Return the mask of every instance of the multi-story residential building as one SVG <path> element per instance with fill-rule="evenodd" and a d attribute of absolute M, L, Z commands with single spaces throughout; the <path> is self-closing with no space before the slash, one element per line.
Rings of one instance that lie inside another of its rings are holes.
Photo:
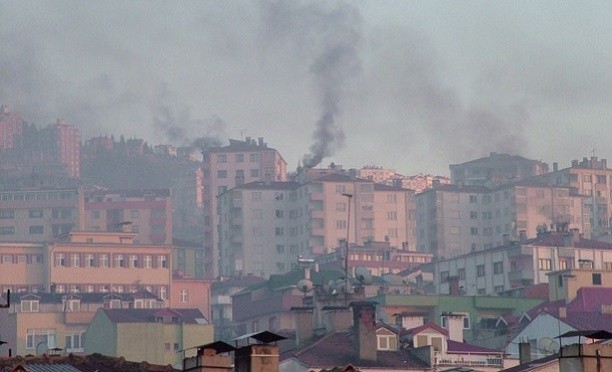
<path fill-rule="evenodd" d="M 182 368 L 183 353 L 179 351 L 193 348 L 213 341 L 213 327 L 198 309 L 176 309 L 172 308 L 154 309 L 114 309 L 100 308 L 96 313 L 86 332 L 97 337 L 85 337 L 84 347 L 86 354 L 99 353 L 111 356 L 121 356 L 130 361 L 147 361 L 151 363 L 165 365 L 170 364 L 177 368 Z M 196 349 L 184 352 L 189 356 L 194 356 Z"/>
<path fill-rule="evenodd" d="M 21 243 L 12 242 L 10 243 L 0 243 L 0 290 L 2 294 L 11 289 L 15 293 L 38 292 L 44 291 L 46 287 L 46 280 L 47 262 L 43 243 Z"/>
<path fill-rule="evenodd" d="M 208 320 L 210 317 L 211 280 L 185 277 L 177 275 L 173 275 L 172 282 L 172 290 L 170 294 L 170 299 L 171 307 L 178 309 L 189 308 L 196 308 L 202 312 Z"/>
<path fill-rule="evenodd" d="M 23 132 L 23 119 L 18 115 L 10 110 L 10 106 L 2 105 L 0 109 L 0 151 L 14 148 L 19 146 Z"/>
<path fill-rule="evenodd" d="M 456 257 L 435 262 L 434 275 L 434 284 L 437 293 L 445 294 L 456 291 L 469 295 L 494 295 L 513 288 L 548 283 L 548 274 L 552 271 L 585 267 L 598 270 L 612 270 L 612 244 L 584 238 L 575 230 L 568 232 L 542 232 L 539 237 L 520 242 L 510 242 L 495 248 L 482 251 L 477 251 Z"/>
<path fill-rule="evenodd" d="M 297 190 L 301 185 L 295 182 L 263 182 L 259 181 L 240 185 L 220 195 L 218 199 L 218 205 L 220 221 L 219 230 L 220 269 L 222 275 L 253 274 L 264 277 L 274 274 L 288 272 L 297 261 L 297 255 L 309 253 L 308 246 L 304 244 L 308 239 L 308 232 L 305 226 L 299 224 L 297 208 Z M 301 247 L 297 241 L 302 241 Z"/>
<path fill-rule="evenodd" d="M 65 189 L 49 189 L 40 188 L 24 190 L 0 191 L 0 241 L 10 241 L 37 242 L 50 241 L 56 236 L 67 233 L 76 228 L 82 228 L 84 223 L 82 219 L 84 209 L 83 194 L 82 190 L 77 188 Z"/>
<path fill-rule="evenodd" d="M 184 161 L 176 165 L 176 174 L 171 180 L 172 186 L 173 226 L 173 234 L 183 239 L 198 240 L 202 241 L 203 233 L 202 228 L 204 219 L 203 216 L 203 172 L 198 162 L 191 161 L 187 162 Z"/>
<path fill-rule="evenodd" d="M 0 312 L 0 329 L 3 339 L 16 355 L 40 354 L 45 353 L 54 348 L 60 348 L 67 353 L 84 353 L 84 336 L 88 326 L 99 308 L 122 308 L 126 309 L 137 308 L 161 308 L 163 302 L 159 301 L 152 293 L 145 291 L 140 291 L 135 293 L 70 293 L 66 294 L 45 292 L 33 293 L 11 293 L 11 306 L 5 311 Z M 2 302 L 7 302 L 5 297 Z"/>
<path fill-rule="evenodd" d="M 240 185 L 219 196 L 219 228 L 222 275 L 231 275 L 251 273 L 262 276 L 289 271 L 296 263 L 298 254 L 309 256 L 335 251 L 336 247 L 345 245 L 347 240 L 354 245 L 372 241 L 384 241 L 395 247 L 406 250 L 415 250 L 415 214 L 412 190 L 382 185 L 340 174 L 329 174 L 304 184 L 293 182 L 257 182 Z M 266 259 L 273 256 L 274 260 Z"/>
<path fill-rule="evenodd" d="M 492 152 L 489 157 L 484 157 L 463 163 L 450 165 L 451 179 L 454 184 L 472 185 L 499 184 L 511 181 L 515 181 L 546 173 L 548 172 L 548 164 L 542 162 L 538 160 L 532 160 L 517 155 L 501 154 Z"/>
<path fill-rule="evenodd" d="M 204 255 L 203 242 L 193 242 L 181 239 L 175 238 L 173 240 L 173 273 L 181 277 L 201 279 L 205 277 L 204 272 Z"/>
<path fill-rule="evenodd" d="M 172 207 L 170 189 L 152 189 L 150 190 L 97 190 L 89 192 L 85 197 L 84 217 L 86 230 L 93 231 L 123 231 L 125 223 L 129 222 L 133 233 L 137 234 L 135 241 L 144 244 L 172 244 Z"/>
<path fill-rule="evenodd" d="M 43 152 L 45 156 L 42 162 L 57 162 L 63 164 L 68 176 L 74 178 L 80 178 L 81 148 L 81 140 L 78 128 L 62 119 L 58 119 L 56 123 L 50 125 L 41 131 L 41 138 L 43 141 Z"/>
<path fill-rule="evenodd" d="M 379 276 L 386 274 L 396 274 L 402 271 L 415 269 L 423 264 L 431 262 L 433 257 L 431 254 L 427 253 L 398 249 L 390 246 L 389 242 L 366 242 L 363 246 L 349 245 L 349 252 L 348 261 L 345 261 L 346 255 L 346 246 L 339 247 L 332 253 L 322 254 L 316 257 L 316 262 L 323 268 L 335 268 L 343 270 L 346 264 L 349 269 L 349 273 L 358 267 L 363 267 L 369 269 L 372 275 Z"/>
<path fill-rule="evenodd" d="M 370 180 L 376 183 L 381 183 L 385 184 L 413 190 L 415 193 L 419 193 L 438 184 L 450 184 L 452 179 L 442 176 L 436 176 L 428 174 L 419 174 L 410 176 L 406 176 L 398 173 L 393 169 L 387 169 L 377 166 L 365 166 L 357 171 L 357 177 L 364 179 Z"/>
<path fill-rule="evenodd" d="M 438 259 L 449 258 L 466 253 L 490 248 L 501 245 L 505 237 L 515 240 L 522 238 L 534 238 L 539 230 L 547 229 L 552 225 L 560 225 L 578 229 L 588 235 L 590 231 L 588 213 L 583 196 L 573 194 L 569 188 L 561 186 L 548 186 L 529 181 L 519 181 L 490 189 L 482 186 L 441 185 L 420 194 L 416 195 L 417 215 L 418 251 L 433 253 Z"/>
<path fill-rule="evenodd" d="M 168 245 L 139 244 L 135 242 L 137 234 L 126 232 L 72 232 L 49 244 L 46 248 L 44 259 L 47 264 L 45 287 L 60 293 L 65 292 L 133 292 L 141 288 L 153 292 L 163 300 L 168 300 L 171 289 L 172 277 L 172 248 Z"/>
<path fill-rule="evenodd" d="M 591 228 L 593 237 L 598 237 L 606 235 L 612 235 L 612 169 L 608 168 L 606 159 L 598 160 L 597 156 L 589 159 L 585 158 L 581 161 L 573 160 L 570 168 L 558 169 L 558 165 L 554 163 L 552 172 L 540 176 L 536 179 L 555 185 L 569 187 L 578 194 L 586 197 L 585 202 L 589 210 Z"/>
<path fill-rule="evenodd" d="M 217 196 L 238 185 L 258 181 L 286 181 L 287 173 L 286 162 L 278 151 L 267 146 L 261 136 L 257 141 L 248 137 L 243 141 L 231 140 L 228 146 L 209 149 L 203 153 L 202 169 L 203 173 L 203 196 L 204 242 L 206 262 L 205 271 L 208 278 L 215 278 L 219 273 L 219 256 L 218 245 L 219 241 L 218 228 L 219 221 L 217 211 Z"/>

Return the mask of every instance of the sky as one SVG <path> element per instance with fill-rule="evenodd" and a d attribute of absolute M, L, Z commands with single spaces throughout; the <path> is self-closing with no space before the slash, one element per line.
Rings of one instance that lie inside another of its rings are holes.
<path fill-rule="evenodd" d="M 226 138 L 264 137 L 268 145 L 279 150 L 293 170 L 299 164 L 341 164 L 349 169 L 375 164 L 407 174 L 424 173 L 448 175 L 448 165 L 463 162 L 494 152 L 506 152 L 568 167 L 572 159 L 594 156 L 612 159 L 612 1 L 262 1 L 0 1 L 0 102 L 41 127 L 62 118 L 79 126 L 83 139 L 104 135 L 144 138 L 151 144 L 166 143 L 188 145 L 198 138 Z"/>

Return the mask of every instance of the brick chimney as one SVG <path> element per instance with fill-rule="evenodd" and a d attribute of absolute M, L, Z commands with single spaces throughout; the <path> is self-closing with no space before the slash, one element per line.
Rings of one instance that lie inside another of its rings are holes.
<path fill-rule="evenodd" d="M 377 358 L 377 340 L 375 331 L 376 329 L 376 320 L 375 315 L 377 302 L 371 301 L 357 301 L 350 304 L 353 309 L 354 346 L 355 352 L 358 356 L 360 360 L 366 360 L 375 361 Z"/>
<path fill-rule="evenodd" d="M 242 347 L 235 351 L 235 372 L 252 372 L 256 371 L 269 372 L 279 372 L 279 350 L 277 345 L 264 343 L 262 344 L 253 344 Z"/>
<path fill-rule="evenodd" d="M 346 306 L 326 306 L 321 309 L 322 311 L 323 323 L 327 331 L 341 330 L 345 330 L 349 329 L 352 325 L 351 309 Z"/>
<path fill-rule="evenodd" d="M 304 306 L 300 307 L 292 307 L 290 311 L 293 311 L 295 315 L 296 342 L 296 346 L 300 346 L 312 338 L 314 329 L 313 322 L 313 315 L 314 307 L 308 306 Z"/>
<path fill-rule="evenodd" d="M 531 352 L 530 343 L 528 342 L 520 342 L 519 345 L 519 363 L 522 364 L 527 363 L 531 361 Z"/>

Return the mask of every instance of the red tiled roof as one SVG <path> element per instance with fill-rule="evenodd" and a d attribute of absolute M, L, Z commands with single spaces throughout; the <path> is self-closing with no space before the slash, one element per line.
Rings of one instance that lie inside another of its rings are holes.
<path fill-rule="evenodd" d="M 64 356 L 54 356 L 48 355 L 5 358 L 0 358 L 0 370 L 11 369 L 20 366 L 25 367 L 28 371 L 30 366 L 39 367 L 35 370 L 56 371 L 64 371 L 66 370 L 86 372 L 112 372 L 116 371 L 135 372 L 163 372 L 178 371 L 170 365 L 156 365 L 145 362 L 133 362 L 127 361 L 122 357 L 115 357 L 107 356 L 97 353 L 84 356 L 71 354 Z"/>
<path fill-rule="evenodd" d="M 412 356 L 409 351 L 405 350 L 391 351 L 377 351 L 377 361 L 360 361 L 353 346 L 353 340 L 354 334 L 349 331 L 336 331 L 327 334 L 310 344 L 281 354 L 280 359 L 283 360 L 294 358 L 309 368 L 331 368 L 350 364 L 357 367 L 369 367 L 393 369 L 410 368 L 429 368 L 426 364 Z"/>

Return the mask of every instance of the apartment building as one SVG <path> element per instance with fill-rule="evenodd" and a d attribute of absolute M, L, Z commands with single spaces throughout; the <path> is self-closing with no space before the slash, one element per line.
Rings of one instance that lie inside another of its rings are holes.
<path fill-rule="evenodd" d="M 418 247 L 419 251 L 432 253 L 437 258 L 451 258 L 458 255 L 502 245 L 504 237 L 516 240 L 536 237 L 539 230 L 558 225 L 579 229 L 588 237 L 590 233 L 589 213 L 583 196 L 573 194 L 571 189 L 561 186 L 549 186 L 526 180 L 490 188 L 482 186 L 441 185 L 420 194 L 416 195 Z"/>
<path fill-rule="evenodd" d="M 176 172 L 172 179 L 173 234 L 185 239 L 198 240 L 202 240 L 203 233 L 202 229 L 204 220 L 203 215 L 203 173 L 199 162 L 189 161 L 185 161 L 176 165 Z"/>
<path fill-rule="evenodd" d="M 18 114 L 14 113 L 8 105 L 2 105 L 0 109 L 0 151 L 2 151 L 20 146 L 21 138 L 23 134 L 23 119 Z"/>
<path fill-rule="evenodd" d="M 127 223 L 131 228 L 131 232 L 136 233 L 135 242 L 143 244 L 172 244 L 172 205 L 170 189 L 130 190 L 109 190 L 99 189 L 89 192 L 85 195 L 84 210 L 85 229 L 92 232 L 101 231 L 123 231 Z"/>
<path fill-rule="evenodd" d="M 468 295 L 494 295 L 510 289 L 544 283 L 548 283 L 548 275 L 551 271 L 579 268 L 586 268 L 598 270 L 612 270 L 612 244 L 584 238 L 577 230 L 565 231 L 542 232 L 539 237 L 519 242 L 509 242 L 496 248 L 473 252 L 448 259 L 438 261 L 434 263 L 434 284 L 437 293 L 446 294 L 456 291 Z"/>
<path fill-rule="evenodd" d="M 286 181 L 287 173 L 286 162 L 278 151 L 267 146 L 262 137 L 257 140 L 246 137 L 244 141 L 230 139 L 229 146 L 209 149 L 203 153 L 202 169 L 203 173 L 203 209 L 205 258 L 206 256 L 205 271 L 208 278 L 215 278 L 219 273 L 219 253 L 218 246 L 219 242 L 218 227 L 219 221 L 217 211 L 217 196 L 238 185 L 258 181 Z"/>
<path fill-rule="evenodd" d="M 163 300 L 168 300 L 172 281 L 172 247 L 167 245 L 139 244 L 135 242 L 137 234 L 126 232 L 72 232 L 53 242 L 47 244 L 44 259 L 47 264 L 45 287 L 59 293 L 70 292 L 134 292 L 142 288 L 154 293 Z"/>
<path fill-rule="evenodd" d="M 5 293 L 8 289 L 15 293 L 38 292 L 45 292 L 46 284 L 46 280 L 47 262 L 45 252 L 45 248 L 43 243 L 10 242 L 0 243 L 0 292 Z"/>
<path fill-rule="evenodd" d="M 388 169 L 378 166 L 365 166 L 357 171 L 357 177 L 379 183 L 413 190 L 415 193 L 419 193 L 438 184 L 450 184 L 452 179 L 442 176 L 436 176 L 428 174 L 418 174 L 410 176 L 406 176 L 398 173 L 393 169 Z"/>
<path fill-rule="evenodd" d="M 527 159 L 522 156 L 491 152 L 489 156 L 458 164 L 453 164 L 449 166 L 451 173 L 451 179 L 454 184 L 473 185 L 498 184 L 515 181 L 543 174 L 548 172 L 548 164 L 538 160 Z"/>
<path fill-rule="evenodd" d="M 29 293 L 11 293 L 11 306 L 5 311 L 0 312 L 0 329 L 3 339 L 12 350 L 14 354 L 23 356 L 31 354 L 39 355 L 43 353 L 48 353 L 50 349 L 61 348 L 66 353 L 73 353 L 80 354 L 84 353 L 84 340 L 86 331 L 97 310 L 101 308 L 161 308 L 163 302 L 158 300 L 156 296 L 146 291 L 140 291 L 135 293 L 63 293 L 51 293 L 47 292 Z M 5 294 L 2 303 L 6 302 Z"/>
<path fill-rule="evenodd" d="M 593 236 L 598 237 L 606 235 L 612 235 L 612 169 L 608 168 L 606 159 L 599 159 L 593 156 L 589 159 L 583 157 L 582 161 L 577 160 L 573 160 L 570 167 L 562 169 L 558 169 L 558 165 L 554 163 L 552 172 L 537 177 L 538 180 L 547 183 L 571 188 L 575 193 L 585 196 L 585 203 L 589 211 L 589 218 Z"/>
<path fill-rule="evenodd" d="M 40 188 L 36 189 L 0 191 L 0 241 L 42 242 L 51 240 L 56 236 L 67 233 L 76 228 L 82 228 L 84 224 L 82 219 L 84 207 L 82 190 L 77 188 L 61 189 L 51 189 Z"/>

